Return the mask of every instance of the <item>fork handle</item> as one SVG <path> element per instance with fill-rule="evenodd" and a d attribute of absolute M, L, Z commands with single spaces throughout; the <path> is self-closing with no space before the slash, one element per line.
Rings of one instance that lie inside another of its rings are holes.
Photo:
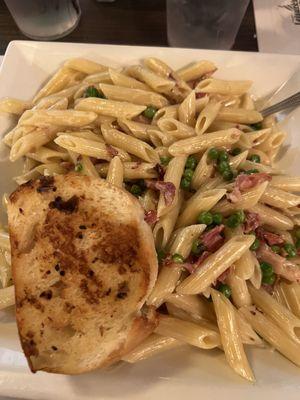
<path fill-rule="evenodd" d="M 267 108 L 261 111 L 262 116 L 265 117 L 280 111 L 282 111 L 289 108 L 294 108 L 300 105 L 300 92 L 297 92 L 297 93 L 287 98 L 282 101 Z"/>

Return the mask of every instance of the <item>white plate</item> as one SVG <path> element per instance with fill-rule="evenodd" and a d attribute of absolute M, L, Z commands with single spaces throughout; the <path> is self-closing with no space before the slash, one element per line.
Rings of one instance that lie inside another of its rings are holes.
<path fill-rule="evenodd" d="M 276 352 L 260 349 L 247 349 L 257 380 L 255 384 L 250 384 L 235 375 L 226 364 L 223 354 L 219 351 L 206 352 L 189 348 L 172 351 L 134 365 L 121 364 L 108 371 L 99 371 L 75 377 L 38 373 L 34 375 L 30 373 L 18 342 L 16 326 L 12 318 L 3 312 L 0 316 L 0 395 L 32 399 L 70 399 L 74 400 L 95 399 L 118 399 L 127 400 L 158 399 L 175 400 L 203 398 L 216 399 L 247 400 L 271 398 L 277 400 L 285 398 L 291 400 L 299 399 L 300 387 L 300 370 Z M 43 82 L 52 74 L 63 61 L 71 57 L 86 57 L 112 66 L 134 63 L 146 56 L 160 57 L 174 67 L 179 67 L 189 62 L 201 59 L 210 59 L 219 66 L 218 77 L 254 80 L 253 93 L 258 97 L 270 95 L 299 68 L 300 58 L 296 56 L 184 49 L 57 43 L 22 42 L 17 41 L 11 43 L 5 56 L 0 75 L 0 97 L 11 96 L 23 99 L 29 99 Z M 299 154 L 300 139 L 299 134 L 300 116 L 298 111 L 291 117 L 287 126 L 289 133 L 289 142 L 292 146 L 289 152 L 289 157 L 285 157 L 285 166 L 294 173 L 300 174 L 300 167 L 295 155 Z M 2 149 L 1 155 L 0 192 L 12 190 L 11 177 L 16 174 L 17 168 L 6 160 L 7 151 Z M 6 117 L 0 116 L 0 135 L 4 134 L 12 122 Z"/>

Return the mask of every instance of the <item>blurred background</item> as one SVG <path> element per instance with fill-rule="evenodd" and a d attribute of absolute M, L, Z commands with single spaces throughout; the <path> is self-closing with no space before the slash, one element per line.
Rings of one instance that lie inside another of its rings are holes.
<path fill-rule="evenodd" d="M 18 39 L 55 40 L 74 42 L 116 44 L 183 47 L 266 52 L 300 54 L 300 0 L 135 0 L 0 0 L 0 54 L 4 54 L 9 41 Z"/>
<path fill-rule="evenodd" d="M 91 0 L 0 0 L 0 53 L 3 55 L 10 40 L 26 40 L 29 36 L 41 40 L 55 37 L 64 29 L 70 33 L 57 40 L 71 42 L 98 43 L 136 45 L 189 47 L 218 48 L 232 48 L 236 50 L 254 51 L 258 50 L 252 0 L 213 0 L 207 1 L 193 0 L 116 0 L 111 2 Z"/>

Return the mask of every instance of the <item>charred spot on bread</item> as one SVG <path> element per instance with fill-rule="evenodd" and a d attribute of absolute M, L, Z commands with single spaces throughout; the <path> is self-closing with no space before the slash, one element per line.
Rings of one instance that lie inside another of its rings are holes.
<path fill-rule="evenodd" d="M 118 292 L 116 296 L 119 299 L 125 299 L 129 293 L 129 289 L 128 282 L 126 281 L 122 281 L 118 286 Z"/>
<path fill-rule="evenodd" d="M 73 196 L 67 200 L 63 200 L 61 196 L 56 196 L 53 202 L 52 200 L 49 204 L 49 208 L 52 209 L 56 209 L 67 214 L 70 214 L 75 212 L 78 210 L 78 206 L 79 200 L 78 196 L 75 195 Z"/>
<path fill-rule="evenodd" d="M 48 289 L 50 290 L 46 290 L 41 293 L 39 297 L 42 298 L 46 299 L 47 300 L 51 300 L 52 296 L 52 290 Z"/>
<path fill-rule="evenodd" d="M 38 193 L 43 193 L 51 191 L 55 192 L 57 189 L 54 184 L 54 177 L 52 176 L 44 176 L 40 178 L 38 182 L 39 182 L 38 185 L 36 189 Z"/>

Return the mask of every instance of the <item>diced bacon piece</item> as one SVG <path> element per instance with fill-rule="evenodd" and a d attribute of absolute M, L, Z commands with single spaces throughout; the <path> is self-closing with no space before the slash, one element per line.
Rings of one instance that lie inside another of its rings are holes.
<path fill-rule="evenodd" d="M 147 188 L 159 191 L 163 194 L 166 206 L 168 206 L 172 204 L 176 193 L 176 189 L 175 185 L 171 182 L 158 181 L 152 180 L 145 180 L 145 185 L 146 183 Z"/>
<path fill-rule="evenodd" d="M 231 272 L 231 268 L 230 267 L 226 269 L 217 279 L 217 281 L 223 283 L 223 284 L 225 283 L 228 276 Z"/>
<path fill-rule="evenodd" d="M 260 239 L 266 241 L 269 246 L 275 245 L 279 245 L 284 243 L 284 240 L 280 235 L 267 231 L 264 229 L 260 227 L 256 229 L 256 236 Z"/>
<path fill-rule="evenodd" d="M 249 233 L 254 231 L 259 227 L 260 223 L 260 221 L 259 214 L 252 212 L 247 212 L 246 215 L 244 225 L 244 233 Z"/>
<path fill-rule="evenodd" d="M 269 181 L 272 179 L 270 175 L 266 173 L 254 173 L 249 175 L 247 174 L 241 174 L 236 177 L 233 190 L 228 196 L 229 200 L 234 203 L 235 203 L 241 200 L 241 193 L 246 190 L 250 189 L 264 182 Z"/>
<path fill-rule="evenodd" d="M 267 262 L 271 264 L 275 273 L 281 276 L 290 281 L 300 282 L 300 268 L 296 265 L 277 254 L 272 251 L 266 244 L 262 243 L 256 253 L 259 260 Z"/>
<path fill-rule="evenodd" d="M 150 225 L 151 225 L 158 221 L 157 214 L 158 213 L 154 210 L 148 210 L 150 211 L 145 211 L 145 213 L 144 220 Z"/>
<path fill-rule="evenodd" d="M 224 241 L 224 239 L 220 234 L 224 229 L 224 225 L 219 225 L 207 232 L 202 235 L 201 240 L 202 243 L 206 248 L 209 252 L 213 252 L 220 248 Z"/>
<path fill-rule="evenodd" d="M 161 164 L 157 163 L 154 168 L 157 172 L 158 173 L 158 177 L 161 181 L 164 178 L 165 170 L 163 166 Z"/>

